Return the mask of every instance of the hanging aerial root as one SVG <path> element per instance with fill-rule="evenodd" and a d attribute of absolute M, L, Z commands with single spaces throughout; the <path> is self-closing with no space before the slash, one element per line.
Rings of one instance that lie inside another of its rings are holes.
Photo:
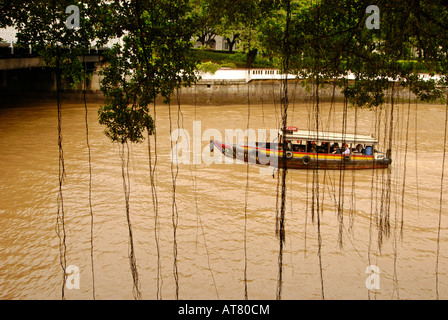
<path fill-rule="evenodd" d="M 128 254 L 131 272 L 133 280 L 133 294 L 135 299 L 137 300 L 141 299 L 141 296 L 139 284 L 139 279 L 137 267 L 136 258 L 134 247 L 134 243 L 131 220 L 130 217 L 130 206 L 129 202 L 130 198 L 130 185 L 129 164 L 129 160 L 130 156 L 129 147 L 128 143 L 126 141 L 126 150 L 124 142 L 120 144 L 120 157 L 122 161 L 122 173 L 123 189 L 125 200 L 126 216 L 128 228 L 129 242 L 129 250 Z"/>

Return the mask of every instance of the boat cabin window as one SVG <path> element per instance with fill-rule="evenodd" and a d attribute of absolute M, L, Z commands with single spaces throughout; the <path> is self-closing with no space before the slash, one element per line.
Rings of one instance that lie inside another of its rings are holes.
<path fill-rule="evenodd" d="M 327 142 L 321 142 L 307 141 L 305 150 L 303 151 L 310 153 L 329 153 L 330 149 L 330 144 Z"/>
<path fill-rule="evenodd" d="M 300 152 L 312 153 L 333 154 L 341 154 L 345 150 L 344 143 L 337 142 L 331 141 L 324 141 L 320 142 L 310 141 L 291 140 L 287 142 L 287 151 Z M 354 144 L 348 143 L 348 147 L 349 147 L 352 154 L 373 155 L 374 149 L 374 145 L 358 144 Z M 274 147 L 274 143 L 270 145 L 277 149 L 281 149 L 281 143 Z"/>
<path fill-rule="evenodd" d="M 293 151 L 298 152 L 305 152 L 305 145 L 301 144 L 293 144 Z"/>
<path fill-rule="evenodd" d="M 352 150 L 353 153 L 359 153 L 363 154 L 365 151 L 365 149 L 363 145 L 361 144 L 357 144 Z"/>
<path fill-rule="evenodd" d="M 377 141 L 373 139 L 373 137 L 365 135 L 355 135 L 351 134 L 343 135 L 332 132 L 326 132 L 322 133 L 315 131 L 311 131 L 297 130 L 297 128 L 288 126 L 283 131 L 279 132 L 279 140 L 287 142 L 286 147 L 287 151 L 310 153 L 335 154 L 342 154 L 348 147 L 350 150 L 349 154 L 359 154 L 371 156 L 377 151 L 374 148 Z M 282 149 L 282 141 L 279 144 L 279 149 Z M 316 139 L 314 141 L 310 139 Z"/>
<path fill-rule="evenodd" d="M 305 152 L 306 146 L 301 143 L 303 142 L 299 141 L 288 141 L 287 144 L 287 151 L 300 152 Z"/>
<path fill-rule="evenodd" d="M 317 148 L 317 152 L 320 153 L 329 153 L 330 145 L 328 142 L 322 142 L 320 146 Z"/>

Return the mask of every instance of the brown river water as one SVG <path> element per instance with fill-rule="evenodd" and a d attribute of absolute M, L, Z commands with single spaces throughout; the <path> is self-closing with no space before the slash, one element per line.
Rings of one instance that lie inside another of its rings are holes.
<path fill-rule="evenodd" d="M 283 255 L 282 299 L 323 299 L 345 299 L 427 299 L 448 299 L 447 182 L 442 189 L 444 196 L 441 203 L 441 185 L 445 115 L 445 105 L 410 104 L 404 104 L 395 106 L 391 170 L 372 170 L 319 172 L 313 184 L 313 172 L 288 170 L 287 177 L 286 218 L 286 239 Z M 196 163 L 173 165 L 170 161 L 170 133 L 180 125 L 193 138 L 193 121 L 200 121 L 199 135 L 212 128 L 224 134 L 226 129 L 276 129 L 279 123 L 279 105 L 258 105 L 200 106 L 182 105 L 179 122 L 177 105 L 171 105 L 171 129 L 168 106 L 157 106 L 157 150 L 156 187 L 159 206 L 160 299 L 175 299 L 175 282 L 173 274 L 173 183 L 172 168 L 176 169 L 175 195 L 178 217 L 176 237 L 179 299 L 244 299 L 244 273 L 246 264 L 248 299 L 275 299 L 277 290 L 279 240 L 275 236 L 277 197 L 277 174 L 259 165 L 236 163 Z M 0 215 L 0 299 L 60 299 L 63 281 L 56 228 L 58 184 L 57 112 L 55 103 L 34 102 L 24 106 L 9 105 L 0 109 Z M 94 282 L 92 275 L 91 244 L 91 220 L 89 202 L 89 168 L 84 105 L 64 103 L 62 107 L 62 132 L 66 177 L 63 184 L 67 264 L 79 268 L 79 288 L 65 289 L 65 299 L 93 299 L 93 284 L 96 299 L 133 299 L 133 284 L 129 264 L 129 244 L 119 147 L 108 140 L 97 120 L 98 104 L 88 104 L 88 118 L 92 173 L 93 248 Z M 148 146 L 146 142 L 130 145 L 130 214 L 142 299 L 157 299 L 157 250 L 155 242 L 155 223 L 148 160 Z M 347 131 L 379 135 L 379 149 L 386 149 L 387 112 L 349 109 L 347 113 Z M 323 104 L 321 108 L 321 128 L 339 131 L 345 117 L 343 104 Z M 290 105 L 288 124 L 304 129 L 312 127 L 313 119 L 310 103 Z M 390 235 L 384 238 L 379 251 L 377 220 L 385 211 L 390 213 Z M 378 266 L 378 286 L 368 289 L 366 268 L 370 265 Z M 439 211 L 442 203 L 442 208 L 437 278 L 436 271 Z M 341 204 L 343 223 L 340 229 L 337 204 Z M 209 138 L 205 135 L 200 148 L 206 150 Z M 321 261 L 318 254 L 319 228 L 321 241 Z M 320 227 L 314 208 L 319 207 Z M 342 230 L 342 247 L 337 243 Z"/>

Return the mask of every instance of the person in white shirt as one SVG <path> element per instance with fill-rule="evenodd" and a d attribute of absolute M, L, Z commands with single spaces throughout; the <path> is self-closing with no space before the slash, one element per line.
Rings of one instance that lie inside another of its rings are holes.
<path fill-rule="evenodd" d="M 344 144 L 343 147 L 344 147 L 344 151 L 341 153 L 344 155 L 350 155 L 350 149 L 347 144 Z"/>

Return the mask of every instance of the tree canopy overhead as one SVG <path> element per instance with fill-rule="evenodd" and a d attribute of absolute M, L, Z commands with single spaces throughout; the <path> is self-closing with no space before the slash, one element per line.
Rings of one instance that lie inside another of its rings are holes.
<path fill-rule="evenodd" d="M 196 26 L 187 1 L 131 1 L 119 4 L 115 3 L 111 5 L 109 14 L 113 22 L 107 25 L 111 34 L 118 36 L 124 35 L 123 46 L 116 44 L 108 54 L 111 63 L 103 72 L 102 89 L 106 98 L 106 105 L 100 109 L 100 123 L 106 125 L 106 134 L 114 141 L 124 142 L 128 140 L 132 142 L 140 142 L 143 138 L 143 132 L 146 128 L 151 135 L 154 125 L 147 106 L 154 101 L 159 94 L 168 101 L 175 90 L 181 86 L 193 83 L 196 79 L 195 70 L 197 63 L 190 54 L 192 44 L 191 39 Z"/>
<path fill-rule="evenodd" d="M 279 57 L 287 53 L 290 57 L 289 72 L 294 72 L 307 78 L 318 76 L 330 79 L 345 78 L 350 71 L 355 77 L 355 83 L 346 88 L 345 93 L 351 101 L 361 105 L 376 106 L 384 102 L 384 92 L 391 84 L 390 80 L 396 80 L 407 86 L 422 99 L 431 100 L 441 97 L 435 81 L 422 81 L 419 77 L 422 68 L 431 72 L 446 75 L 447 71 L 446 67 L 448 16 L 446 1 L 425 1 L 421 0 L 409 1 L 399 0 L 392 3 L 376 0 L 377 16 L 367 10 L 372 5 L 372 1 L 339 1 L 324 0 L 303 3 L 299 1 L 291 1 L 291 17 L 289 34 L 285 35 L 286 23 L 286 11 L 284 7 L 269 18 L 262 28 L 262 44 L 272 57 Z M 373 18 L 378 21 L 378 28 L 372 28 L 369 24 Z M 288 42 L 283 40 L 288 36 Z M 287 42 L 288 48 L 284 47 Z"/>
<path fill-rule="evenodd" d="M 79 55 L 94 41 L 124 36 L 123 46 L 110 51 L 110 57 L 121 58 L 128 75 L 121 80 L 133 78 L 126 86 L 140 84 L 152 87 L 151 94 L 140 92 L 134 102 L 141 105 L 148 104 L 157 93 L 167 97 L 177 85 L 194 83 L 193 71 L 196 66 L 188 52 L 199 37 L 205 44 L 216 34 L 222 35 L 229 44 L 229 51 L 238 42 L 238 49 L 246 53 L 249 66 L 257 54 L 265 55 L 281 67 L 280 61 L 285 54 L 289 55 L 288 71 L 309 78 L 318 76 L 329 79 L 339 79 L 347 76 L 349 72 L 355 76 L 355 82 L 344 89 L 347 97 L 361 105 L 375 106 L 384 102 L 384 93 L 390 85 L 390 79 L 397 80 L 406 85 L 422 100 L 431 100 L 439 98 L 441 94 L 436 81 L 421 81 L 419 74 L 423 70 L 442 75 L 442 83 L 446 82 L 448 42 L 448 0 L 397 0 L 392 3 L 384 1 L 280 0 L 201 0 L 165 1 L 131 0 L 94 2 L 90 1 L 30 1 L 26 3 L 10 0 L 0 4 L 5 14 L 0 18 L 0 26 L 15 25 L 19 31 L 18 35 L 20 43 L 39 49 L 48 63 L 57 55 L 48 52 L 47 48 L 67 47 Z M 65 25 L 66 14 L 65 9 L 70 5 L 79 6 L 81 16 L 80 29 L 68 31 Z M 75 70 L 79 70 L 79 60 L 66 58 L 61 66 L 76 79 Z M 106 79 L 118 85 L 118 71 L 106 69 Z M 110 84 L 104 83 L 106 97 L 112 95 Z M 290 13 L 289 32 L 285 33 L 287 12 Z M 373 18 L 378 24 L 378 28 L 370 28 Z M 371 6 L 375 6 L 379 12 L 367 11 Z M 184 78 L 179 78 L 179 70 L 183 70 Z M 123 101 L 132 102 L 128 96 Z"/>

